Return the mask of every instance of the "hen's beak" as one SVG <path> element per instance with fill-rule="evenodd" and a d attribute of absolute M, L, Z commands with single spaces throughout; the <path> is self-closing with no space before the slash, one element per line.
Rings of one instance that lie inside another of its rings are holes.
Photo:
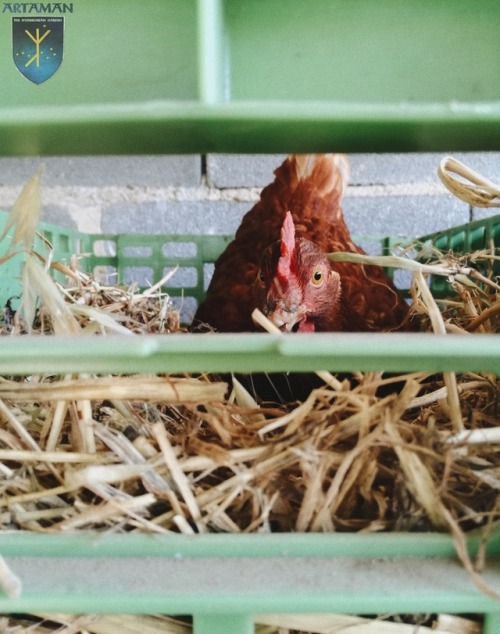
<path fill-rule="evenodd" d="M 292 307 L 279 307 L 267 314 L 268 319 L 276 325 L 282 332 L 296 332 L 300 330 L 303 322 L 306 317 L 306 311 Z"/>
<path fill-rule="evenodd" d="M 299 330 L 301 322 L 299 321 L 300 322 L 290 323 L 285 323 L 279 328 L 284 332 L 296 332 Z"/>

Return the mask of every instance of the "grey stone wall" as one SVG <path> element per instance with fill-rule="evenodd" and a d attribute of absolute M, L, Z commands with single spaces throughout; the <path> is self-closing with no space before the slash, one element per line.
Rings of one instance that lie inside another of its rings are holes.
<path fill-rule="evenodd" d="M 258 198 L 260 189 L 272 180 L 274 171 L 285 155 L 211 155 L 205 156 L 179 156 L 73 157 L 0 159 L 0 208 L 9 209 L 21 186 L 41 162 L 45 167 L 43 194 L 44 219 L 91 233 L 233 233 L 242 216 Z M 442 154 L 360 154 L 351 156 L 351 183 L 344 202 L 345 216 L 353 234 L 364 236 L 392 234 L 419 235 L 465 222 L 495 212 L 470 208 L 450 195 L 437 179 L 436 170 Z M 500 153 L 467 153 L 456 156 L 492 180 L 500 181 Z"/>
<path fill-rule="evenodd" d="M 129 234 L 233 234 L 243 215 L 258 199 L 262 187 L 273 180 L 273 170 L 284 160 L 284 155 L 224 155 L 192 156 L 167 156 L 52 157 L 21 159 L 0 158 L 0 209 L 9 209 L 22 186 L 40 164 L 44 165 L 43 192 L 43 220 L 88 233 Z M 437 168 L 443 154 L 351 154 L 351 180 L 343 205 L 347 223 L 358 242 L 370 253 L 380 253 L 380 242 L 368 239 L 374 236 L 396 235 L 415 237 L 482 217 L 496 211 L 474 209 L 450 195 L 437 178 Z M 180 308 L 183 320 L 190 322 L 197 304 L 190 294 L 189 287 L 196 284 L 196 270 L 182 263 L 168 284 L 173 294 L 176 286 L 183 295 L 172 300 Z M 469 166 L 494 181 L 500 182 L 500 153 L 469 153 L 456 155 Z M 149 267 L 129 266 L 119 282 L 145 285 L 159 279 L 166 271 L 154 274 Z M 114 242 L 101 241 L 100 255 L 114 255 Z M 399 270 L 394 278 L 401 288 L 407 287 L 410 277 Z M 205 288 L 213 270 L 212 265 L 205 264 L 203 277 Z M 105 269 L 107 283 L 116 283 L 113 270 Z"/>

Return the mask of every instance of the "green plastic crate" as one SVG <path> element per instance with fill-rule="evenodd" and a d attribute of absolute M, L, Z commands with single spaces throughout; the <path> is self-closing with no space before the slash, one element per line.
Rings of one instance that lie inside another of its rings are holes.
<path fill-rule="evenodd" d="M 485 249 L 495 250 L 495 255 L 498 255 L 498 248 L 500 244 L 500 226 L 499 215 L 479 220 L 438 232 L 420 239 L 423 245 L 429 244 L 443 252 L 468 253 Z M 435 297 L 441 297 L 450 294 L 451 288 L 446 278 L 434 276 L 431 281 L 431 287 Z M 491 261 L 491 273 L 496 276 L 500 276 L 500 259 Z M 483 263 L 481 272 L 488 273 Z"/>
<path fill-rule="evenodd" d="M 40 223 L 39 231 L 52 245 L 54 259 L 69 263 L 72 255 L 87 252 L 92 248 L 92 242 L 90 236 L 64 227 L 49 223 Z M 2 310 L 9 298 L 18 296 L 22 288 L 21 281 L 23 261 L 23 257 L 21 253 L 1 263 L 2 275 L 0 281 L 0 305 Z M 40 236 L 36 236 L 34 247 L 40 253 L 48 255 L 49 251 Z M 0 234 L 3 233 L 9 214 L 0 210 Z M 9 245 L 10 231 L 0 246 L 0 254 L 4 256 Z M 54 278 L 62 282 L 66 279 L 61 273 L 53 272 Z"/>
<path fill-rule="evenodd" d="M 93 273 L 112 284 L 133 284 L 142 290 L 161 279 L 170 271 L 177 270 L 164 288 L 173 300 L 173 304 L 183 309 L 182 315 L 190 322 L 199 302 L 203 299 L 216 259 L 232 239 L 232 235 L 195 235 L 169 234 L 163 235 L 137 234 L 87 234 L 48 223 L 40 223 L 39 231 L 52 245 L 54 259 L 69 263 L 73 254 L 80 254 L 79 265 L 84 271 Z M 441 251 L 472 252 L 488 246 L 500 244 L 500 216 L 494 216 L 418 238 L 422 245 L 432 245 Z M 0 306 L 4 306 L 9 298 L 20 294 L 23 256 L 19 255 L 2 264 L 3 275 L 0 284 Z M 408 244 L 409 239 L 391 237 L 379 238 L 371 237 L 354 238 L 359 243 L 366 245 L 368 241 L 376 245 L 375 249 L 388 254 L 400 245 Z M 434 296 L 441 297 L 452 291 L 445 277 L 433 276 L 430 281 Z M 34 247 L 42 253 L 48 253 L 48 248 L 38 236 Z M 0 211 L 0 233 L 5 225 L 9 214 Z M 500 261 L 493 263 L 493 273 L 500 276 Z M 64 283 L 64 276 L 56 271 L 54 277 Z M 387 274 L 392 277 L 394 269 L 387 269 Z"/>
<path fill-rule="evenodd" d="M 88 532 L 71 535 L 43 535 L 17 532 L 0 534 L 0 552 L 23 583 L 23 593 L 17 598 L 0 595 L 0 612 L 139 613 L 193 614 L 195 634 L 251 634 L 255 615 L 260 613 L 299 612 L 389 613 L 474 612 L 485 613 L 484 634 L 497 634 L 500 629 L 500 602 L 478 590 L 456 557 L 452 537 L 442 534 L 375 534 L 167 535 L 104 535 Z M 283 337 L 257 333 L 201 335 L 78 337 L 4 337 L 0 349 L 0 375 L 54 372 L 87 372 L 101 374 L 126 372 L 297 371 L 330 370 L 443 371 L 479 371 L 500 374 L 500 338 L 497 334 L 468 337 L 446 335 L 318 333 Z M 114 246 L 115 254 L 81 259 L 89 268 L 105 265 L 124 275 L 126 266 L 151 265 L 155 280 L 175 261 L 164 257 L 167 244 L 197 244 L 198 253 L 190 253 L 183 263 L 196 268 L 203 278 L 203 269 L 224 247 L 229 237 L 217 237 L 165 236 L 87 236 L 45 224 L 39 228 L 54 241 L 56 259 L 67 257 L 79 246 L 83 254 Z M 444 249 L 466 250 L 500 242 L 500 215 L 423 238 Z M 500 532 L 489 542 L 487 582 L 500 593 Z M 471 554 L 477 552 L 478 540 L 471 536 L 468 543 Z M 188 290 L 199 298 L 202 289 L 198 283 Z"/>
<path fill-rule="evenodd" d="M 160 235 L 140 234 L 86 234 L 48 223 L 40 223 L 40 232 L 53 246 L 55 259 L 68 263 L 73 254 L 81 254 L 80 265 L 82 269 L 108 279 L 111 284 L 133 284 L 143 289 L 163 278 L 168 272 L 177 269 L 175 273 L 163 289 L 180 304 L 187 305 L 187 318 L 191 317 L 199 302 L 203 299 L 216 259 L 232 239 L 232 235 L 217 235 L 171 234 Z M 443 252 L 467 253 L 500 245 L 500 215 L 443 230 L 415 240 L 422 245 L 421 255 L 425 259 L 425 246 L 433 246 Z M 0 287 L 0 305 L 4 305 L 9 297 L 19 294 L 22 263 L 22 257 L 18 256 L 3 264 L 4 275 Z M 399 247 L 411 243 L 410 238 L 381 237 L 355 237 L 355 242 L 366 245 L 370 241 L 382 254 L 390 254 Z M 437 298 L 452 292 L 446 278 L 434 275 L 431 279 L 431 288 Z M 493 275 L 500 276 L 500 260 L 492 263 Z M 37 238 L 35 248 L 42 252 L 48 252 L 41 239 Z M 0 211 L 0 233 L 4 227 L 8 214 Z M 64 277 L 56 272 L 54 278 L 64 281 Z M 387 274 L 392 277 L 394 269 L 387 269 Z"/>
<path fill-rule="evenodd" d="M 231 235 L 183 235 L 179 234 L 159 235 L 137 234 L 98 234 L 85 236 L 85 243 L 89 249 L 89 256 L 81 263 L 87 271 L 99 271 L 112 282 L 130 284 L 135 282 L 142 289 L 159 280 L 170 271 L 177 268 L 177 272 L 167 284 L 166 289 L 172 298 L 181 298 L 190 305 L 192 311 L 203 298 L 206 290 L 206 284 L 215 261 L 232 239 Z"/>
<path fill-rule="evenodd" d="M 254 0 L 245 3 L 232 0 L 106 0 L 76 0 L 64 3 L 2 3 L 0 17 L 1 44 L 0 151 L 3 155 L 106 154 L 123 153 L 326 151 L 358 151 L 473 150 L 500 149 L 500 84 L 496 80 L 500 63 L 499 25 L 500 5 L 492 0 L 437 0 L 433 2 L 346 0 Z M 30 7 L 49 6 L 51 17 L 64 17 L 64 58 L 57 72 L 40 85 L 33 84 L 16 69 L 11 33 L 13 19 L 42 15 Z"/>

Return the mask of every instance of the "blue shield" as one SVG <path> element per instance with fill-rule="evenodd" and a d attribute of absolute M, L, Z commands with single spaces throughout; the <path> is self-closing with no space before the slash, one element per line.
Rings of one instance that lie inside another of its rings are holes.
<path fill-rule="evenodd" d="M 40 84 L 52 77 L 61 64 L 63 55 L 64 29 L 64 17 L 17 17 L 12 19 L 13 55 L 14 62 L 19 71 L 29 80 L 36 84 Z"/>

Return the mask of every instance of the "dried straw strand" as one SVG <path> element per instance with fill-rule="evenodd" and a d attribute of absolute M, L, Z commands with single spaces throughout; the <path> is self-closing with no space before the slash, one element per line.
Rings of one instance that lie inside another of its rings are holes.
<path fill-rule="evenodd" d="M 78 410 L 83 421 L 91 419 L 90 400 L 110 400 L 110 399 L 173 403 L 222 401 L 228 386 L 223 382 L 210 383 L 201 381 L 195 378 L 178 378 L 143 375 L 123 377 L 89 377 L 81 374 L 79 378 L 47 383 L 32 383 L 6 382 L 0 383 L 0 399 L 15 399 L 19 401 L 32 401 L 47 402 L 72 400 L 78 402 Z"/>
<path fill-rule="evenodd" d="M 421 271 L 417 271 L 414 278 L 416 284 L 425 304 L 429 314 L 433 329 L 436 334 L 446 334 L 446 329 L 443 318 L 429 289 Z M 447 392 L 447 402 L 450 409 L 450 416 L 456 431 L 462 431 L 464 428 L 460 407 L 456 377 L 455 373 L 449 372 L 445 372 L 443 376 Z"/>
<path fill-rule="evenodd" d="M 438 175 L 445 187 L 454 195 L 461 200 L 473 206 L 480 207 L 500 207 L 500 186 L 497 185 L 466 166 L 454 157 L 447 156 L 442 159 L 438 168 Z M 454 175 L 462 177 L 465 181 L 457 179 Z"/>
<path fill-rule="evenodd" d="M 195 523 L 200 533 L 205 532 L 205 526 L 202 522 L 200 509 L 191 489 L 189 481 L 186 477 L 180 466 L 177 458 L 163 426 L 159 423 L 155 423 L 151 427 L 152 434 L 157 440 L 167 466 L 189 510 L 191 517 Z"/>

